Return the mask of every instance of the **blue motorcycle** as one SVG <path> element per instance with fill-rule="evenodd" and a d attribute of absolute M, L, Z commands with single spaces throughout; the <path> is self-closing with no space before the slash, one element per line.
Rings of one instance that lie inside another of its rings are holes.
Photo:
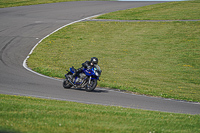
<path fill-rule="evenodd" d="M 77 88 L 85 88 L 86 91 L 90 92 L 94 90 L 96 88 L 97 84 L 97 80 L 101 81 L 99 79 L 100 75 L 101 77 L 101 72 L 102 72 L 99 66 L 97 65 L 93 65 L 95 66 L 90 69 L 83 69 L 83 71 L 78 74 L 77 73 L 74 77 L 73 74 L 76 70 L 73 66 L 68 70 L 70 71 L 66 70 L 69 72 L 65 75 L 65 78 L 63 82 L 63 86 L 64 88 L 68 88 L 68 89 L 72 87 Z"/>

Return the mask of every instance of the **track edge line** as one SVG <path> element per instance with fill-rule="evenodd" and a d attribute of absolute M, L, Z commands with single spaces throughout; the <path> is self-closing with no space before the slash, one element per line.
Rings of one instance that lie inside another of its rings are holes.
<path fill-rule="evenodd" d="M 45 39 L 54 33 L 65 27 L 73 24 L 76 23 L 89 19 L 100 15 L 102 14 L 97 14 L 99 15 L 95 15 L 88 17 L 75 21 L 72 22 L 68 24 L 64 25 L 61 27 L 55 30 L 41 39 L 31 50 L 28 55 L 23 62 L 23 64 L 22 64 L 25 69 L 29 71 L 42 77 L 43 77 L 59 81 L 63 81 L 61 79 L 57 79 L 52 77 L 46 76 L 37 72 L 34 71 L 27 66 L 27 61 L 30 56 L 33 52 L 36 47 Z"/>

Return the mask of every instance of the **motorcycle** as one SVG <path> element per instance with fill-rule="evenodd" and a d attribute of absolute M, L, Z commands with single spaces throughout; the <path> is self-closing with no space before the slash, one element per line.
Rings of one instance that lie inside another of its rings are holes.
<path fill-rule="evenodd" d="M 67 74 L 65 74 L 65 78 L 63 82 L 63 87 L 68 89 L 72 87 L 77 88 L 85 88 L 86 91 L 90 92 L 94 90 L 96 88 L 97 84 L 97 80 L 101 81 L 100 80 L 99 77 L 101 76 L 101 72 L 102 72 L 99 66 L 97 65 L 93 65 L 95 66 L 90 69 L 85 69 L 84 67 L 83 71 L 78 74 L 74 76 L 73 75 L 73 74 L 76 70 L 73 66 L 70 68 Z"/>

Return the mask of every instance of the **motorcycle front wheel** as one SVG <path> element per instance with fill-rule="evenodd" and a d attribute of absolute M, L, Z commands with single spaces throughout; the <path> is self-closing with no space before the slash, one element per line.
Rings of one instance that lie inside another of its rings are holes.
<path fill-rule="evenodd" d="M 89 83 L 88 83 L 85 88 L 86 91 L 89 92 L 93 91 L 96 87 L 97 85 L 97 80 L 96 79 L 92 79 L 89 85 Z"/>
<path fill-rule="evenodd" d="M 67 89 L 71 88 L 72 86 L 67 79 L 64 79 L 63 83 L 63 87 Z"/>

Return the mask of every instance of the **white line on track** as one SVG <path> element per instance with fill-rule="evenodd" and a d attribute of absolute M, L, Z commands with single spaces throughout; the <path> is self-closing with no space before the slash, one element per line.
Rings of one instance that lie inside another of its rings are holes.
<path fill-rule="evenodd" d="M 57 29 L 49 34 L 43 38 L 33 47 L 28 55 L 24 61 L 23 62 L 23 67 L 29 71 L 42 77 L 43 77 L 55 80 L 62 81 L 62 80 L 46 76 L 42 74 L 36 72 L 30 69 L 27 65 L 27 60 L 30 56 L 29 55 L 31 55 L 34 50 L 44 39 L 48 37 L 52 34 L 67 26 L 71 25 L 75 23 L 83 21 L 97 16 L 102 15 L 100 14 L 92 16 L 86 18 L 75 21 L 65 25 Z"/>

